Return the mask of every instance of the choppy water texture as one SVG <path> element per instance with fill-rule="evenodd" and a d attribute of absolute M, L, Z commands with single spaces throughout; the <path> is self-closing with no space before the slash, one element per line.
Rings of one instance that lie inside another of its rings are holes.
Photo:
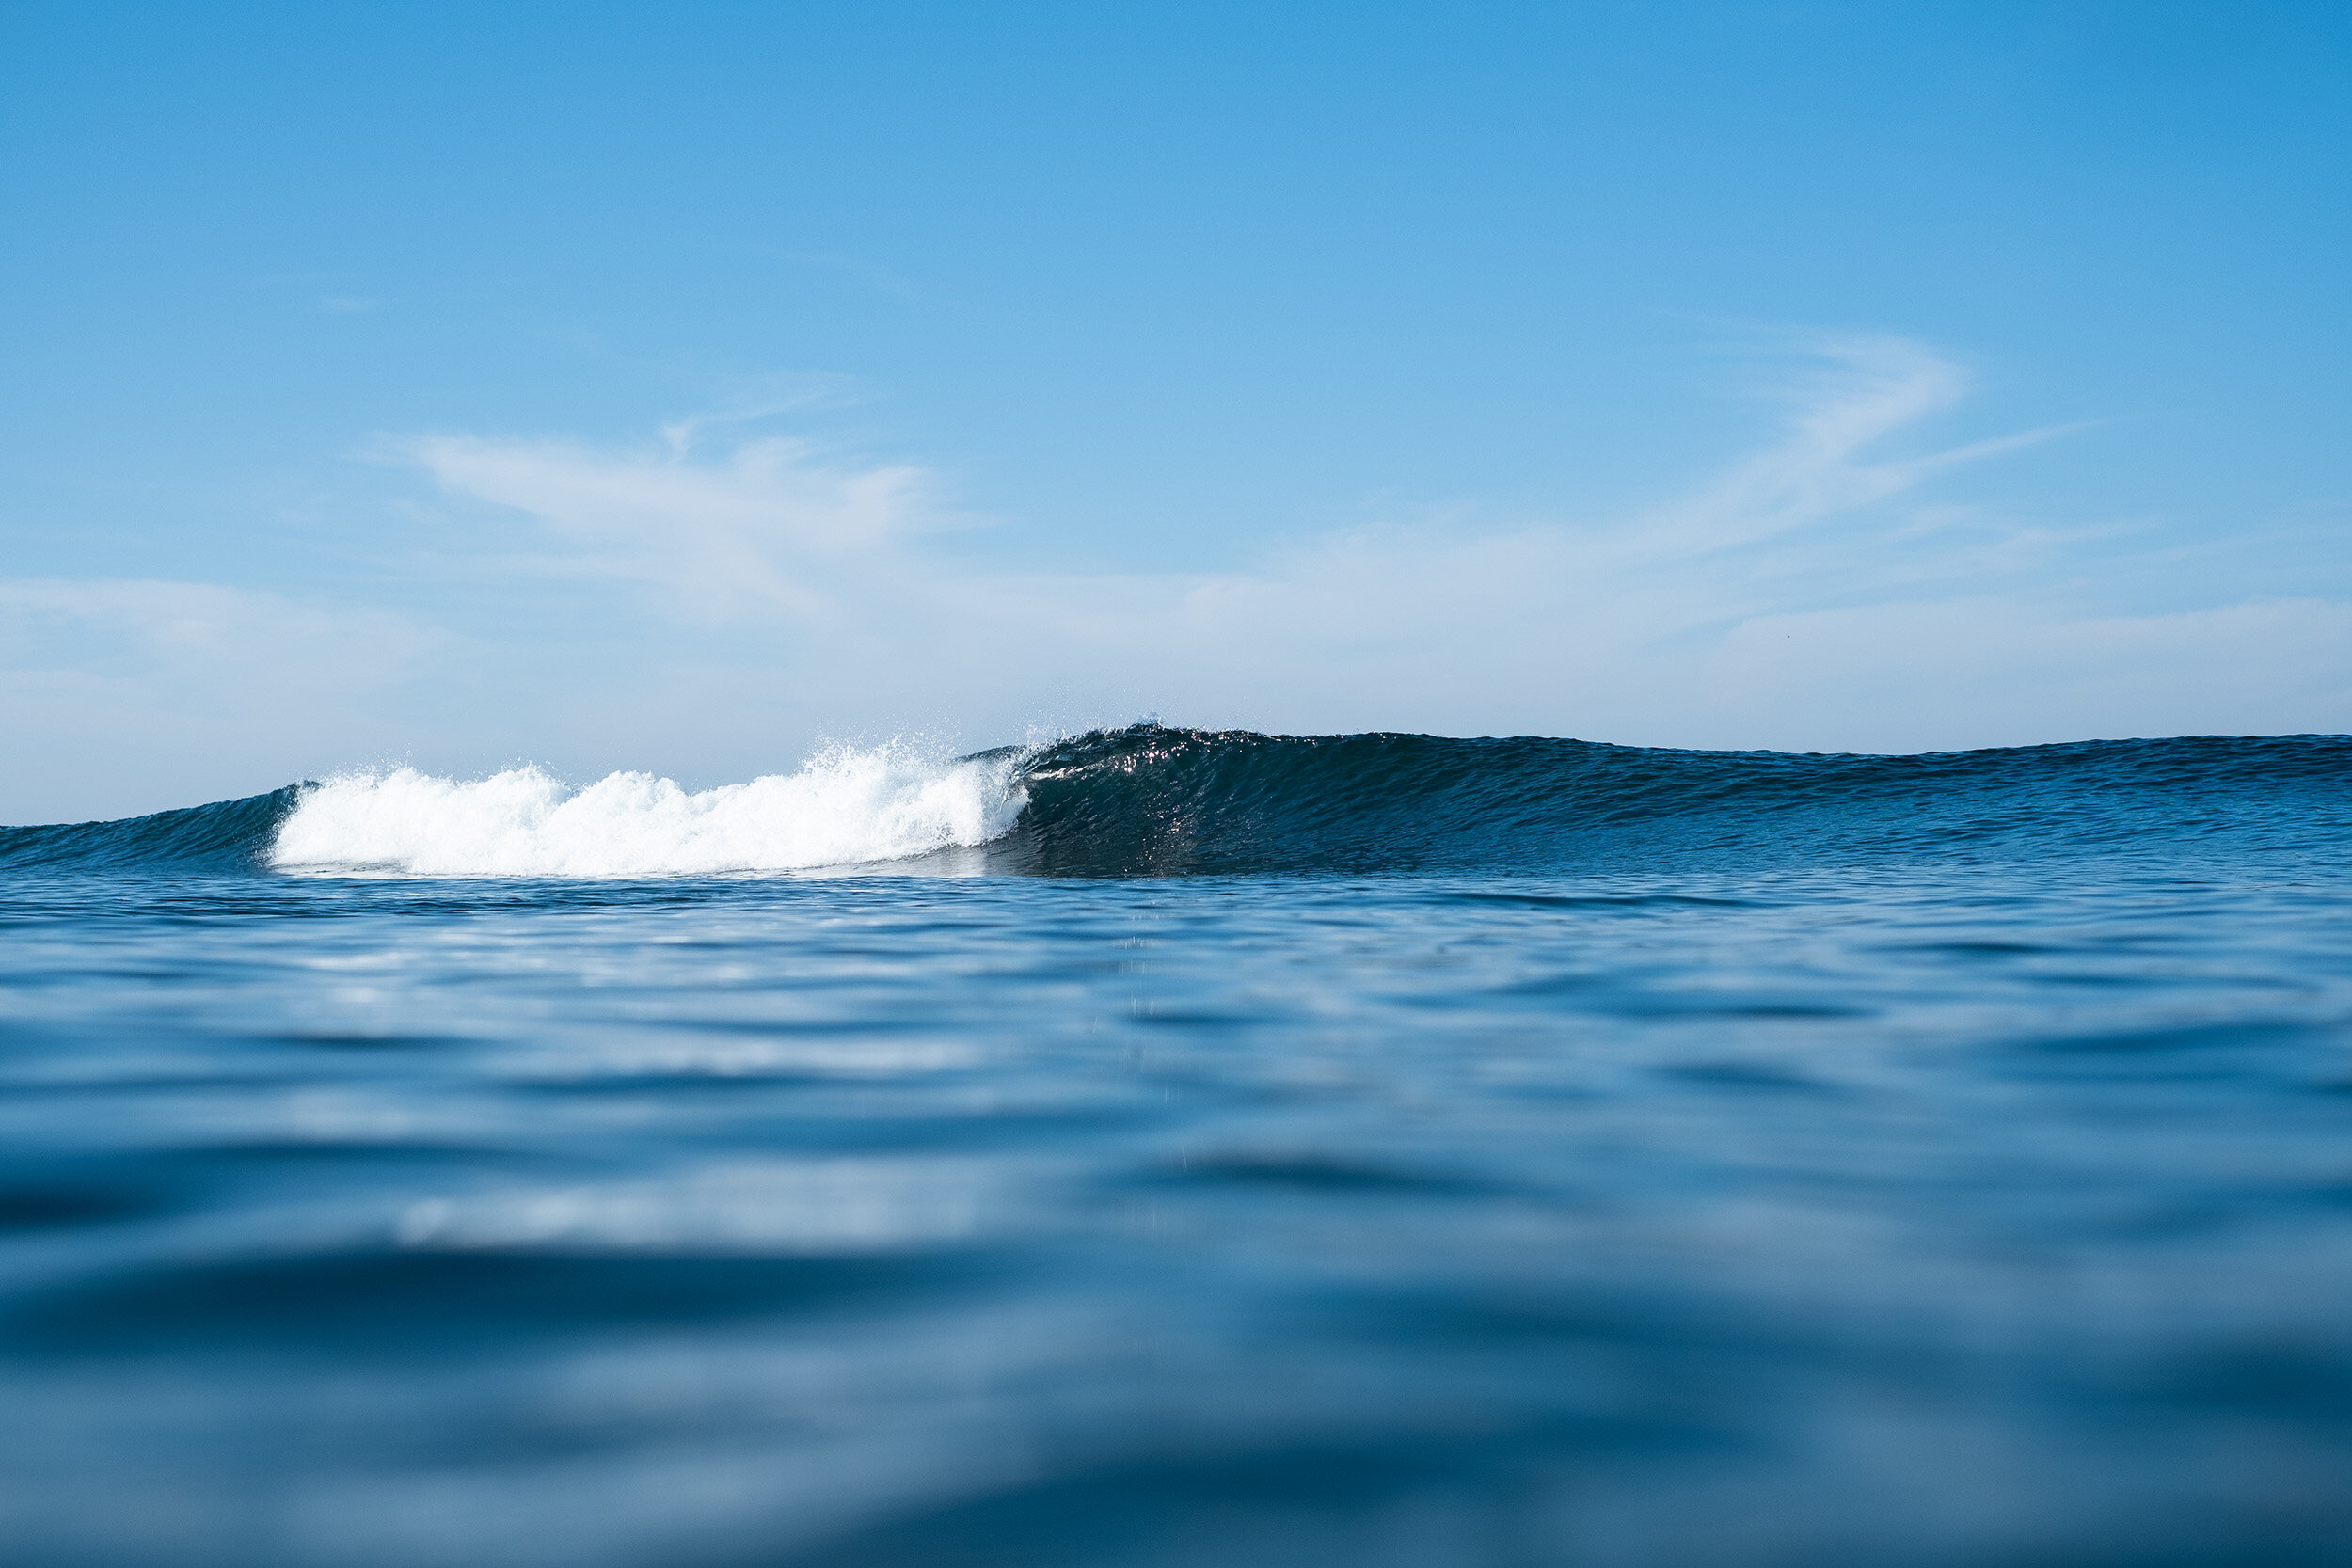
<path fill-rule="evenodd" d="M 2178 739 L 1892 759 L 1649 752 L 1557 741 L 1283 740 L 1144 728 L 945 765 L 843 753 L 790 778 L 696 797 L 629 776 L 576 793 L 526 774 L 469 785 L 388 774 L 120 823 L 0 833 L 0 1560 L 36 1564 L 1428 1564 L 2342 1563 L 2352 1546 L 2352 739 Z M 795 875 L 846 847 L 910 858 L 860 875 Z"/>

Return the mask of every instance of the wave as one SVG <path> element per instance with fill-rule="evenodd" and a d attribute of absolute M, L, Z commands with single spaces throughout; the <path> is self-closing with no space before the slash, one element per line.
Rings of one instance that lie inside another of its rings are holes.
<path fill-rule="evenodd" d="M 900 747 L 827 752 L 795 772 L 695 793 L 646 773 L 619 773 L 580 789 L 529 768 L 465 783 L 401 769 L 340 777 L 237 800 L 118 822 L 0 830 L 0 867 L 33 870 L 157 868 L 427 876 L 650 877 L 884 865 L 1054 876 L 1170 876 L 1234 873 L 1811 867 L 1919 860 L 2344 855 L 2352 832 L 2352 736 L 2190 737 L 1894 756 L 1661 750 L 1549 738 L 1466 739 L 1391 734 L 1304 737 L 1138 725 L 1029 747 L 932 759 Z"/>

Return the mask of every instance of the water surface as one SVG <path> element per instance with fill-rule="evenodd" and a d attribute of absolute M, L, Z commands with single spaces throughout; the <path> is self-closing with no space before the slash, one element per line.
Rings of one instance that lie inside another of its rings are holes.
<path fill-rule="evenodd" d="M 1312 742 L 1139 729 L 824 795 L 607 799 L 586 831 L 551 816 L 578 797 L 399 796 L 361 780 L 122 824 L 0 832 L 0 1530 L 9 1562 L 131 1564 L 2337 1563 L 2352 1543 L 2352 740 L 2136 742 L 1925 758 L 1804 758 L 1377 736 Z M 878 874 L 419 875 L 404 857 L 693 853 L 840 839 L 819 806 L 918 854 Z M 280 848 L 306 808 L 341 800 L 294 875 Z"/>

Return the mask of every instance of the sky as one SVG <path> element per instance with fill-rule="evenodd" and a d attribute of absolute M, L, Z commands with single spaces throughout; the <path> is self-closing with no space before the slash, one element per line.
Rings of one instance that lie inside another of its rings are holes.
<path fill-rule="evenodd" d="M 121 816 L 385 765 L 469 777 L 528 760 L 577 781 L 642 768 L 698 788 L 786 769 L 828 744 L 978 748 L 1138 719 L 1295 733 L 1548 734 L 1644 745 L 1906 752 L 2147 735 L 2352 732 L 2351 7 L 2326 3 L 1341 5 L 37 5 L 0 4 L 0 822 Z"/>

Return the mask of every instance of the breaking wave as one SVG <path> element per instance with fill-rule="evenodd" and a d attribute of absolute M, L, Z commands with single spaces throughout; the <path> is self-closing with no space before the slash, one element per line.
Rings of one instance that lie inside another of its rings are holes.
<path fill-rule="evenodd" d="M 1301 737 L 1142 725 L 945 760 L 896 747 L 828 752 L 791 773 L 695 793 L 646 773 L 622 773 L 576 788 L 532 768 L 461 782 L 403 769 L 334 778 L 251 798 L 118 822 L 0 830 L 0 866 L 29 870 L 152 868 L 539 878 L 687 876 L 867 865 L 1057 876 L 1157 876 L 1231 873 L 1807 867 L 1937 859 L 2264 856 L 2283 868 L 2304 853 L 2340 854 L 2352 833 L 2352 736 L 2191 737 L 1891 756 L 1661 750 L 1548 738 L 1463 739 L 1389 734 Z"/>
<path fill-rule="evenodd" d="M 303 790 L 265 852 L 269 866 L 287 871 L 388 871 L 416 875 L 626 877 L 788 870 L 903 860 L 955 847 L 978 846 L 1011 830 L 1023 803 L 1009 758 L 962 759 L 941 765 L 887 749 L 832 752 L 796 772 L 694 793 L 644 772 L 617 773 L 576 790 L 533 767 L 466 783 L 407 770 L 334 779 Z"/>

